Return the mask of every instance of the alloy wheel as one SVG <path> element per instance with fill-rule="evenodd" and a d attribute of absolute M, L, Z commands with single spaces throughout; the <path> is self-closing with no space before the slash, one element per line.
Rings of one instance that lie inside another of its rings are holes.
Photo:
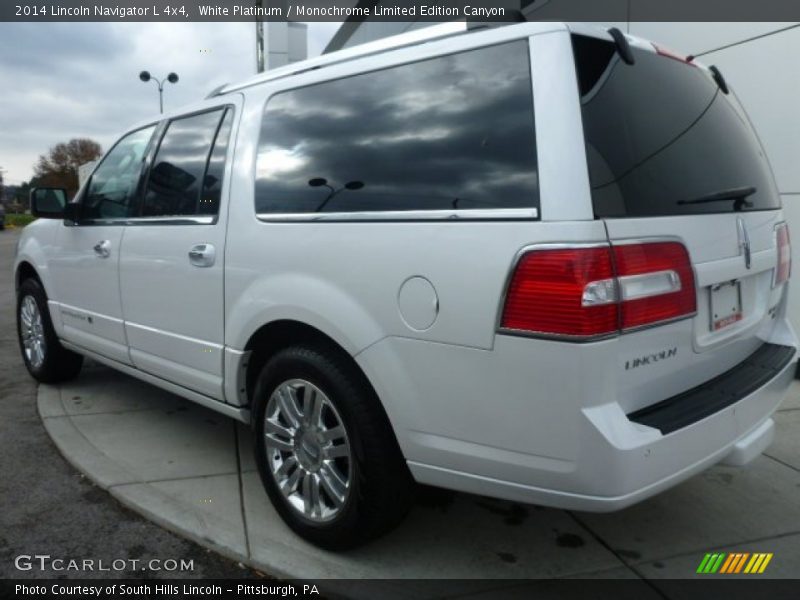
<path fill-rule="evenodd" d="M 287 503 L 303 517 L 314 522 L 325 522 L 336 518 L 347 501 L 352 487 L 353 460 L 350 443 L 342 419 L 327 395 L 311 382 L 301 379 L 291 379 L 280 384 L 268 399 L 264 421 L 264 439 L 269 470 Z"/>
<path fill-rule="evenodd" d="M 25 296 L 22 301 L 20 308 L 20 331 L 25 355 L 29 363 L 32 367 L 37 369 L 41 367 L 45 360 L 46 348 L 46 343 L 42 316 L 37 303 L 32 296 Z"/>

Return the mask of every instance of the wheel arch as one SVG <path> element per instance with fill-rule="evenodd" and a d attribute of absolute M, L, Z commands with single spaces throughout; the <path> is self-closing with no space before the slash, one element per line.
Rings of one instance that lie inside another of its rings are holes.
<path fill-rule="evenodd" d="M 321 330 L 304 322 L 290 319 L 280 319 L 262 325 L 251 335 L 245 347 L 246 366 L 244 376 L 244 382 L 248 403 L 252 408 L 252 396 L 259 371 L 269 358 L 284 348 L 300 344 L 320 344 L 344 358 L 352 365 L 353 371 L 371 393 L 388 425 L 398 450 L 402 453 L 394 421 L 390 418 L 385 401 L 378 392 L 378 388 L 352 354 L 334 338 Z"/>
<path fill-rule="evenodd" d="M 33 264 L 25 259 L 19 262 L 16 268 L 15 275 L 15 289 L 18 290 L 23 281 L 30 278 L 34 279 L 41 284 L 44 288 L 42 280 Z"/>
<path fill-rule="evenodd" d="M 296 344 L 322 344 L 349 360 L 378 398 L 377 392 L 367 376 L 344 345 L 340 343 L 329 334 L 316 327 L 305 322 L 293 319 L 278 319 L 264 324 L 251 334 L 244 348 L 247 361 L 245 381 L 247 398 L 251 399 L 256 377 L 260 369 L 271 356 L 283 349 Z"/>

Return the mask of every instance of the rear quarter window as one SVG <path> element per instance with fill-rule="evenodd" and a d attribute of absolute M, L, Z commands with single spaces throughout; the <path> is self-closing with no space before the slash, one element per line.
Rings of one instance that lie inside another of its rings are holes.
<path fill-rule="evenodd" d="M 733 95 L 724 95 L 705 69 L 634 47 L 635 65 L 628 65 L 620 60 L 611 42 L 575 34 L 573 44 L 581 98 L 582 114 L 594 212 L 597 218 L 659 216 L 775 209 L 780 207 L 779 197 L 765 154 L 742 109 Z"/>
<path fill-rule="evenodd" d="M 532 92 L 527 42 L 519 41 L 393 67 L 279 93 L 268 101 L 261 128 L 256 177 L 256 213 L 340 213 L 397 211 L 538 208 L 538 182 Z"/>

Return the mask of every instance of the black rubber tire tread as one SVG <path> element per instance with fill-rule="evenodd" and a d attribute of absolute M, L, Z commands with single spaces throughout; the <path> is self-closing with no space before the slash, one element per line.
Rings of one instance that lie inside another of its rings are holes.
<path fill-rule="evenodd" d="M 83 356 L 66 349 L 61 344 L 56 334 L 50 317 L 46 294 L 40 283 L 34 278 L 28 278 L 21 283 L 17 296 L 16 317 L 18 341 L 22 358 L 29 373 L 39 382 L 51 384 L 67 381 L 75 378 L 80 372 L 83 362 Z M 26 358 L 22 342 L 20 316 L 20 309 L 23 299 L 27 296 L 32 296 L 36 303 L 42 317 L 46 346 L 44 363 L 38 368 L 34 368 Z"/>
<path fill-rule="evenodd" d="M 389 531 L 405 517 L 412 503 L 415 486 L 386 415 L 372 387 L 350 357 L 337 347 L 322 341 L 287 347 L 278 351 L 264 365 L 257 378 L 253 396 L 253 424 L 255 456 L 261 478 L 276 510 L 291 529 L 309 542 L 329 550 L 343 550 L 356 547 Z M 279 384 L 291 378 L 303 378 L 317 385 L 329 398 L 342 418 L 354 456 L 352 490 L 339 516 L 331 522 L 319 524 L 304 519 L 288 505 L 269 471 L 263 437 L 263 422 L 268 398 Z"/>

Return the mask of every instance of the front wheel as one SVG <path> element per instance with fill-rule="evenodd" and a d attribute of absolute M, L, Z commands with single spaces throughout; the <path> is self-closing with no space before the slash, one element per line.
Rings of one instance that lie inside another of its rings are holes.
<path fill-rule="evenodd" d="M 47 297 L 39 282 L 34 279 L 27 279 L 19 286 L 17 306 L 17 326 L 19 346 L 26 368 L 35 379 L 43 383 L 56 383 L 74 378 L 81 370 L 83 357 L 64 348 L 60 343 L 51 322 L 47 305 Z"/>
<path fill-rule="evenodd" d="M 258 376 L 254 393 L 254 427 L 256 460 L 263 483 L 278 513 L 294 531 L 310 542 L 328 549 L 345 549 L 359 545 L 387 531 L 400 521 L 406 513 L 412 496 L 413 483 L 388 421 L 372 389 L 350 359 L 331 347 L 321 344 L 290 347 L 279 352 L 268 361 Z"/>

